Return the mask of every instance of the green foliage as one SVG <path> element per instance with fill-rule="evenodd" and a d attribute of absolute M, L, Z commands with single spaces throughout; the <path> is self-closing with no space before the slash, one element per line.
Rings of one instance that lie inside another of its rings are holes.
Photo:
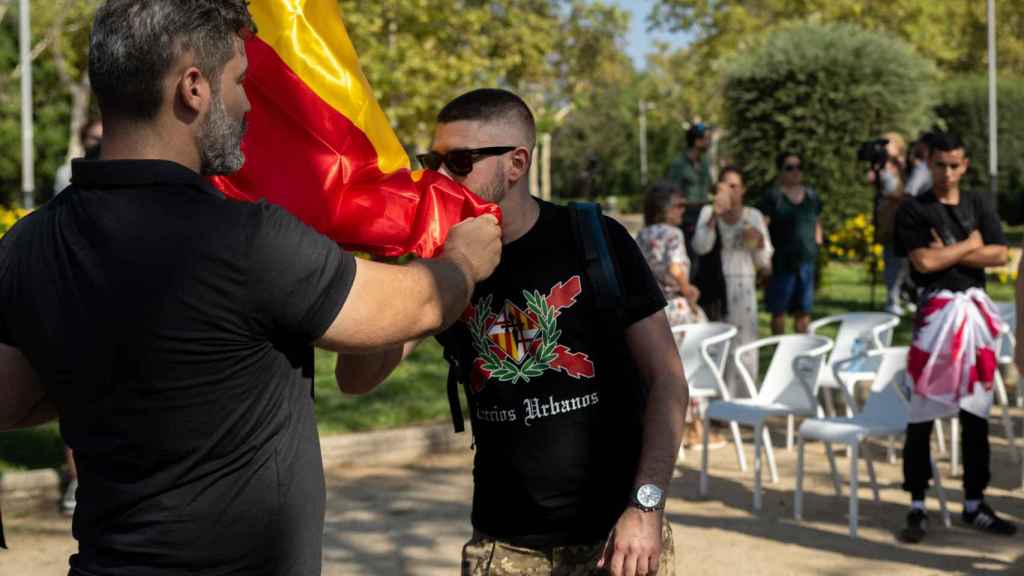
<path fill-rule="evenodd" d="M 827 228 L 858 213 L 871 211 L 872 193 L 865 180 L 865 166 L 855 160 L 859 144 L 889 130 L 913 135 L 931 121 L 931 83 L 934 67 L 900 40 L 845 25 L 799 24 L 768 33 L 751 50 L 730 60 L 724 73 L 725 122 L 728 128 L 726 152 L 747 168 L 748 181 L 755 189 L 766 186 L 775 175 L 774 157 L 782 150 L 796 149 L 804 152 L 804 181 L 817 189 L 825 204 L 823 216 Z"/>
<path fill-rule="evenodd" d="M 959 134 L 964 141 L 971 163 L 971 167 L 964 179 L 966 188 L 987 193 L 990 189 L 988 80 L 981 76 L 956 80 L 942 84 L 937 114 L 945 128 Z M 999 79 L 998 102 L 999 168 L 998 173 L 999 209 L 1002 217 L 1012 223 L 1020 223 L 1024 217 L 1024 77 L 1004 77 Z"/>
<path fill-rule="evenodd" d="M 937 62 L 942 70 L 951 73 L 979 72 L 987 65 L 987 2 L 936 2 L 932 0 L 718 0 L 658 0 L 648 22 L 655 27 L 687 32 L 695 37 L 691 55 L 708 70 L 719 58 L 750 48 L 750 41 L 759 31 L 784 24 L 802 22 L 849 24 L 904 39 L 925 56 Z M 996 0 L 999 65 L 1004 70 L 1024 73 L 1024 4 L 1018 0 Z"/>
<path fill-rule="evenodd" d="M 31 0 L 33 60 L 32 78 L 33 95 L 36 202 L 45 200 L 51 195 L 55 172 L 65 161 L 69 139 L 71 112 L 71 90 L 87 69 L 87 54 L 90 24 L 99 0 Z M 18 41 L 18 11 L 16 2 L 0 5 L 0 150 L 5 151 L 0 156 L 0 204 L 21 204 L 21 172 L 20 79 Z"/>

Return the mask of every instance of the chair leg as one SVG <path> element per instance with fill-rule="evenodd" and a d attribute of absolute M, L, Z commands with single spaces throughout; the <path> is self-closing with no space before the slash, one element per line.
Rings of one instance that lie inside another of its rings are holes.
<path fill-rule="evenodd" d="M 794 519 L 798 521 L 802 520 L 803 484 L 805 447 L 805 441 L 803 436 L 798 436 L 797 458 L 796 479 L 794 502 Z"/>
<path fill-rule="evenodd" d="M 736 451 L 739 465 L 741 472 L 746 472 L 747 468 L 741 435 L 738 423 L 734 422 L 730 422 L 730 427 L 733 436 L 734 444 Z"/>
<path fill-rule="evenodd" d="M 858 519 L 859 459 L 859 443 L 855 442 L 851 442 L 849 446 L 850 462 L 850 484 L 849 507 L 849 530 L 851 538 L 857 538 Z"/>
<path fill-rule="evenodd" d="M 877 478 L 874 465 L 869 452 L 865 449 L 864 455 L 869 476 L 873 492 L 874 499 L 876 504 L 880 504 L 880 492 L 878 487 Z"/>
<path fill-rule="evenodd" d="M 825 413 L 828 417 L 833 418 L 836 416 L 836 412 L 831 388 L 824 388 L 820 389 L 823 396 L 825 409 Z"/>
<path fill-rule="evenodd" d="M 888 441 L 887 456 L 889 464 L 897 464 L 896 451 L 895 446 L 896 440 L 895 436 L 889 436 Z"/>
<path fill-rule="evenodd" d="M 960 427 L 959 418 L 955 416 L 951 419 L 950 428 L 950 452 L 951 456 L 950 467 L 950 476 L 955 478 L 961 476 L 960 465 Z"/>
<path fill-rule="evenodd" d="M 762 429 L 762 424 L 755 425 L 754 436 L 754 480 L 753 511 L 756 513 L 760 511 L 762 506 L 762 446 L 763 442 Z"/>
<path fill-rule="evenodd" d="M 938 467 L 933 460 L 932 464 L 933 482 L 939 497 L 941 513 L 943 518 L 944 525 L 949 529 L 951 526 L 951 519 L 947 504 L 946 494 L 942 485 L 941 478 Z"/>
<path fill-rule="evenodd" d="M 710 420 L 705 410 L 703 417 L 704 429 L 705 433 L 702 439 L 701 471 L 699 487 L 699 492 L 702 497 L 707 496 L 708 490 L 708 469 L 709 459 L 708 455 L 709 451 L 709 438 L 707 431 L 710 425 Z"/>
<path fill-rule="evenodd" d="M 771 483 L 775 484 L 779 482 L 779 477 L 770 432 L 767 427 L 762 427 L 762 434 L 764 442 L 764 447 L 768 462 L 770 475 Z"/>
<path fill-rule="evenodd" d="M 1002 415 L 1003 425 L 1009 444 L 1012 458 L 1015 462 L 1019 461 L 1021 456 L 1018 449 L 1014 432 L 1014 428 L 1009 411 L 1010 404 L 1004 381 L 997 369 L 995 376 L 995 387 L 996 399 L 1003 405 Z"/>
<path fill-rule="evenodd" d="M 786 451 L 791 453 L 794 447 L 795 427 L 795 418 L 792 414 L 787 417 L 787 428 L 786 447 Z"/>
<path fill-rule="evenodd" d="M 945 457 L 947 454 L 944 430 L 943 424 L 943 420 L 940 418 L 935 420 L 935 431 L 939 454 L 941 457 Z"/>
<path fill-rule="evenodd" d="M 831 443 L 825 442 L 824 444 L 830 468 L 833 484 L 837 497 L 841 497 L 842 493 L 839 481 L 835 458 Z"/>

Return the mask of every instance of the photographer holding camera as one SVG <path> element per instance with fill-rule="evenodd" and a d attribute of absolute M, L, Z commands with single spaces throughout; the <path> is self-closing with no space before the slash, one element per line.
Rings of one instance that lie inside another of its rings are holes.
<path fill-rule="evenodd" d="M 866 142 L 860 147 L 857 159 L 871 163 L 867 181 L 876 189 L 874 208 L 875 242 L 883 246 L 884 277 L 887 293 L 885 311 L 902 317 L 904 310 L 901 304 L 901 287 L 908 273 L 906 259 L 897 257 L 894 247 L 894 229 L 896 213 L 906 197 L 904 183 L 906 142 L 899 133 L 891 132 L 885 134 L 879 139 Z"/>

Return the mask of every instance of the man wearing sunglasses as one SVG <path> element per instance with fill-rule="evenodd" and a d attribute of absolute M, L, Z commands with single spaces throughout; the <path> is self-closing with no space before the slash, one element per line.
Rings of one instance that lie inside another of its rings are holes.
<path fill-rule="evenodd" d="M 502 261 L 490 279 L 479 285 L 462 320 L 438 338 L 466 386 L 476 447 L 472 522 L 475 534 L 463 549 L 462 574 L 673 574 L 672 533 L 663 518 L 665 497 L 681 435 L 687 399 L 685 379 L 664 311 L 665 301 L 637 245 L 621 225 L 606 218 L 610 247 L 616 256 L 627 303 L 615 318 L 596 309 L 567 209 L 529 196 L 528 178 L 536 127 L 530 110 L 518 96 L 503 90 L 483 89 L 461 95 L 441 110 L 430 152 L 420 157 L 424 167 L 441 170 L 489 201 L 499 203 L 504 214 Z M 373 388 L 395 367 L 411 344 L 375 355 L 340 358 L 339 387 L 359 394 Z"/>

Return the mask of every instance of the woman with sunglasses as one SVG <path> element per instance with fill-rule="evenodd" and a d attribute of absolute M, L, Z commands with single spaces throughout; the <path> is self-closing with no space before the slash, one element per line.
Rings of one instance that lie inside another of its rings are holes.
<path fill-rule="evenodd" d="M 759 206 L 767 222 L 771 241 L 775 249 L 772 261 L 772 275 L 765 293 L 766 307 L 772 316 L 771 325 L 773 335 L 785 333 L 785 314 L 793 314 L 795 333 L 805 333 L 809 325 L 814 296 L 815 263 L 822 238 L 820 219 L 822 208 L 818 195 L 813 189 L 803 184 L 802 177 L 803 158 L 799 152 L 786 151 L 778 155 L 776 163 L 779 174 L 776 184 L 765 193 Z"/>

